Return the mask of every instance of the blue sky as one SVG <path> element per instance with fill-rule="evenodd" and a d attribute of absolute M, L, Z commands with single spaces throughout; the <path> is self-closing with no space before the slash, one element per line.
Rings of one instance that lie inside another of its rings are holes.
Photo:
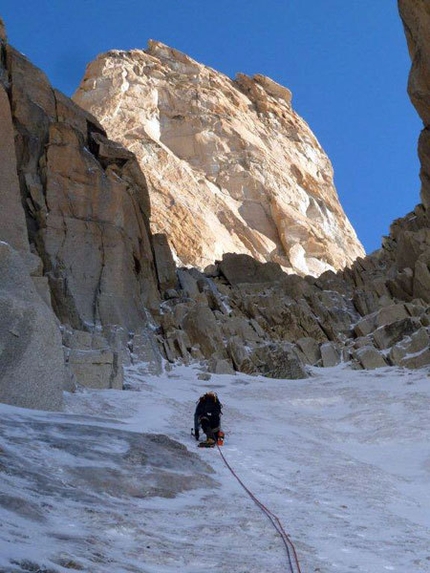
<path fill-rule="evenodd" d="M 86 64 L 99 53 L 111 49 L 145 48 L 149 38 L 159 40 L 232 77 L 238 72 L 265 74 L 292 90 L 294 108 L 310 125 L 334 165 L 336 186 L 343 206 L 367 252 L 378 248 L 392 221 L 412 210 L 419 201 L 419 168 L 416 149 L 421 124 L 406 94 L 407 77 L 410 63 L 395 0 L 106 0 L 102 1 L 90 0 L 1 0 L 0 14 L 5 20 L 9 41 L 45 71 L 54 86 L 71 95 L 82 78 Z"/>

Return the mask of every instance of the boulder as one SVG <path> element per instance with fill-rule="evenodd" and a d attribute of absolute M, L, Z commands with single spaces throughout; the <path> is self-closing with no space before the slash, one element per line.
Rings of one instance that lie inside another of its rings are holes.
<path fill-rule="evenodd" d="M 349 284 L 345 280 L 341 273 L 336 273 L 330 270 L 323 273 L 316 278 L 308 276 L 304 278 L 307 282 L 308 280 L 310 284 L 314 284 L 319 290 L 335 291 L 345 295 L 352 294 Z"/>
<path fill-rule="evenodd" d="M 190 363 L 191 357 L 192 345 L 188 336 L 187 333 L 181 330 L 176 330 L 166 337 L 164 344 L 165 344 L 166 352 L 167 359 L 171 362 L 175 362 L 179 358 L 186 364 Z"/>
<path fill-rule="evenodd" d="M 322 367 L 333 367 L 339 364 L 341 359 L 341 355 L 339 349 L 336 344 L 331 342 L 327 342 L 320 345 L 320 349 L 322 362 Z"/>
<path fill-rule="evenodd" d="M 410 314 L 406 305 L 402 303 L 391 304 L 384 307 L 373 313 L 362 318 L 354 327 L 355 334 L 360 337 L 367 336 L 379 327 L 387 325 L 400 320 L 408 318 Z"/>
<path fill-rule="evenodd" d="M 228 320 L 224 320 L 221 324 L 221 329 L 222 333 L 226 339 L 228 339 L 234 336 L 238 336 L 243 342 L 251 344 L 259 341 L 260 337 L 257 333 L 255 329 L 251 325 L 249 321 L 244 318 L 240 317 L 232 317 Z"/>
<path fill-rule="evenodd" d="M 179 268 L 177 271 L 178 280 L 181 288 L 186 296 L 191 298 L 195 297 L 199 294 L 198 281 L 201 276 L 199 272 L 196 277 L 191 271 L 191 269 Z"/>
<path fill-rule="evenodd" d="M 64 328 L 63 331 L 63 342 L 65 349 L 66 366 L 70 371 L 73 381 L 78 385 L 91 388 L 102 389 L 109 388 L 122 389 L 123 385 L 122 353 L 113 350 L 114 345 L 107 340 L 101 333 L 93 333 L 85 331 L 80 331 Z"/>
<path fill-rule="evenodd" d="M 89 388 L 98 389 L 106 389 L 111 388 L 118 389 L 122 389 L 123 385 L 123 378 L 122 369 L 119 369 L 115 363 L 115 358 L 114 354 L 110 349 L 98 350 L 78 350 L 74 349 L 66 352 L 66 363 L 71 369 L 77 382 L 81 385 Z"/>
<path fill-rule="evenodd" d="M 365 336 L 363 337 L 359 337 L 354 340 L 353 341 L 351 345 L 352 348 L 357 349 L 367 346 L 372 346 L 372 340 L 371 336 Z"/>
<path fill-rule="evenodd" d="M 404 301 L 408 301 L 412 300 L 413 296 L 413 282 L 414 272 L 411 268 L 407 267 L 401 270 L 396 272 L 394 278 L 390 278 L 386 280 L 387 287 L 393 297 Z"/>
<path fill-rule="evenodd" d="M 425 303 L 422 299 L 414 299 L 410 302 L 404 304 L 410 316 L 418 317 L 422 318 L 429 309 L 429 305 Z"/>
<path fill-rule="evenodd" d="M 253 318 L 257 320 L 261 327 L 268 333 L 269 337 L 293 342 L 303 337 L 309 337 L 313 338 L 318 342 L 324 342 L 328 338 L 323 326 L 319 319 L 305 300 L 301 299 L 297 302 L 284 297 L 280 296 L 278 289 L 270 289 L 265 296 L 255 296 L 249 298 L 245 307 L 250 313 Z"/>
<path fill-rule="evenodd" d="M 414 269 L 416 262 L 424 252 L 430 249 L 430 229 L 426 228 L 416 228 L 410 229 L 406 221 L 403 229 L 397 229 L 396 236 L 396 247 L 395 256 L 396 266 L 399 270 Z"/>
<path fill-rule="evenodd" d="M 363 317 L 370 314 L 374 312 L 378 309 L 378 300 L 379 298 L 373 290 L 355 289 L 352 299 L 353 303 L 359 314 Z"/>
<path fill-rule="evenodd" d="M 416 355 L 430 348 L 430 337 L 426 328 L 422 327 L 393 346 L 390 351 L 389 356 L 391 362 L 397 365 L 405 365 L 404 359 L 407 361 L 413 362 L 411 355 Z"/>
<path fill-rule="evenodd" d="M 205 358 L 211 358 L 214 354 L 221 358 L 227 357 L 225 355 L 224 343 L 221 332 L 213 313 L 208 307 L 202 304 L 197 304 L 191 308 L 183 318 L 181 326 L 188 336 L 190 341 L 193 346 L 199 346 L 202 353 Z"/>
<path fill-rule="evenodd" d="M 250 319 L 249 322 L 249 323 L 259 338 L 264 339 L 266 338 L 266 334 L 258 322 L 254 319 Z"/>
<path fill-rule="evenodd" d="M 272 283 L 282 279 L 283 273 L 279 264 L 273 263 L 261 263 L 248 255 L 242 254 L 226 253 L 223 257 L 219 267 L 221 273 L 228 281 L 232 285 L 238 285 L 244 283 L 258 284 L 261 283 Z"/>
<path fill-rule="evenodd" d="M 380 349 L 386 349 L 401 341 L 404 337 L 409 336 L 418 330 L 421 326 L 420 319 L 408 317 L 380 327 L 373 332 L 373 338 L 377 347 Z"/>
<path fill-rule="evenodd" d="M 430 307 L 428 307 L 425 313 L 423 313 L 420 317 L 421 325 L 429 327 L 430 325 Z"/>
<path fill-rule="evenodd" d="M 309 297 L 309 303 L 328 339 L 336 341 L 341 337 L 348 336 L 352 330 L 352 325 L 359 317 L 359 316 L 353 305 L 351 305 L 346 297 L 335 291 L 325 291 L 323 292 L 314 294 Z"/>
<path fill-rule="evenodd" d="M 302 338 L 298 339 L 296 343 L 301 352 L 302 352 L 305 359 L 306 363 L 312 365 L 316 365 L 321 359 L 321 355 L 320 346 L 316 340 L 307 336 Z"/>
<path fill-rule="evenodd" d="M 426 348 L 420 352 L 413 355 L 408 355 L 403 358 L 400 362 L 400 366 L 407 368 L 416 369 L 427 367 L 430 365 L 430 348 Z"/>
<path fill-rule="evenodd" d="M 253 371 L 269 378 L 288 379 L 302 379 L 308 377 L 305 367 L 295 352 L 292 345 L 282 344 L 284 345 L 269 343 L 257 347 L 251 351 L 249 357 L 254 367 Z"/>
<path fill-rule="evenodd" d="M 232 364 L 231 360 L 226 359 L 222 359 L 211 358 L 208 362 L 208 371 L 215 374 L 226 374 L 230 375 L 235 374 L 235 371 Z"/>
<path fill-rule="evenodd" d="M 250 374 L 255 371 L 255 367 L 251 360 L 249 356 L 250 352 L 249 348 L 245 346 L 243 341 L 240 337 L 236 336 L 231 338 L 227 341 L 227 351 L 235 369 L 235 370 L 246 373 Z"/>
<path fill-rule="evenodd" d="M 376 323 L 377 327 L 386 325 L 396 321 L 404 319 L 409 317 L 409 313 L 405 304 L 399 303 L 386 306 L 379 310 L 376 315 Z"/>
<path fill-rule="evenodd" d="M 231 314 L 231 309 L 225 301 L 225 297 L 220 293 L 214 281 L 211 279 L 203 275 L 197 282 L 197 286 L 200 293 L 205 296 L 205 300 L 209 307 L 214 313 L 227 316 Z M 200 297 L 196 296 L 197 301 Z"/>
<path fill-rule="evenodd" d="M 353 356 L 363 369 L 374 369 L 384 367 L 388 365 L 383 355 L 373 346 L 370 345 L 359 348 L 353 352 Z"/>
<path fill-rule="evenodd" d="M 4 242 L 0 243 L 0 401 L 15 406 L 45 410 L 58 410 L 62 408 L 63 388 L 66 379 L 61 335 L 58 323 L 52 311 L 40 297 L 22 259 L 17 252 Z"/>
<path fill-rule="evenodd" d="M 365 316 L 354 325 L 354 332 L 356 336 L 360 337 L 364 337 L 373 332 L 377 327 L 377 322 L 376 313 L 371 313 L 373 314 Z"/>

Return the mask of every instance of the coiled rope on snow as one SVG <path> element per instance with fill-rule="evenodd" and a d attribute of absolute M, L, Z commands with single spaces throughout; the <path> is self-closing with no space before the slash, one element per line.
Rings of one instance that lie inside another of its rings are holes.
<path fill-rule="evenodd" d="M 294 545 L 289 536 L 285 531 L 279 518 L 272 512 L 253 494 L 236 473 L 225 457 L 218 444 L 217 448 L 224 463 L 231 473 L 254 502 L 270 520 L 275 529 L 280 535 L 286 550 L 290 573 L 301 573 L 301 570 L 296 550 Z"/>

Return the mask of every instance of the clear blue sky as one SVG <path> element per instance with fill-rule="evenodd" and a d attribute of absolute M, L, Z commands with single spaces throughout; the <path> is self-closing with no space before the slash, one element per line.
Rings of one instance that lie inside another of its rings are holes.
<path fill-rule="evenodd" d="M 410 211 L 419 201 L 419 168 L 416 149 L 421 124 L 406 94 L 407 76 L 410 64 L 396 0 L 36 0 L 1 0 L 0 14 L 5 21 L 10 42 L 44 70 L 54 86 L 71 95 L 80 81 L 87 63 L 99 53 L 111 49 L 145 48 L 148 39 L 159 40 L 232 77 L 238 72 L 266 74 L 293 91 L 293 106 L 310 125 L 334 165 L 336 186 L 343 206 L 367 252 L 378 248 L 392 221 Z"/>

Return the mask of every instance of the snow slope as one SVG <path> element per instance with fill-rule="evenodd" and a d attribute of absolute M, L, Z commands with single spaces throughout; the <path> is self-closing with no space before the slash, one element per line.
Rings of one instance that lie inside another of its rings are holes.
<path fill-rule="evenodd" d="M 294 381 L 265 379 L 261 377 L 212 375 L 210 380 L 202 380 L 198 368 L 177 367 L 157 378 L 145 374 L 137 367 L 127 372 L 128 391 L 84 391 L 66 395 L 66 413 L 35 412 L 0 405 L 1 424 L 0 451 L 0 573 L 27 571 L 50 573 L 78 570 L 90 573 L 265 573 L 289 571 L 283 543 L 268 520 L 232 476 L 216 449 L 199 450 L 190 434 L 195 402 L 202 392 L 215 389 L 224 405 L 223 425 L 227 438 L 222 453 L 253 493 L 278 516 L 295 544 L 303 573 L 381 573 L 388 571 L 407 573 L 430 573 L 430 372 L 388 368 L 370 372 L 353 371 L 343 365 L 332 369 L 313 369 L 310 379 Z"/>

